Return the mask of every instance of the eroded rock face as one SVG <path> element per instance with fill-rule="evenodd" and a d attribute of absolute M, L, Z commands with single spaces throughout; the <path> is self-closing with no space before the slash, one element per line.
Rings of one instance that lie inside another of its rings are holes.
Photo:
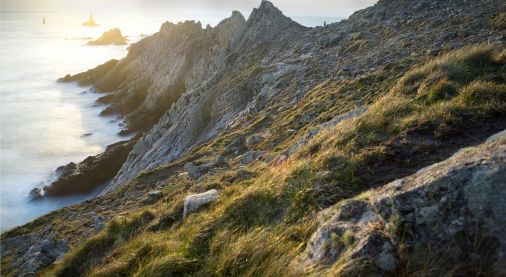
<path fill-rule="evenodd" d="M 413 175 L 386 185 L 380 189 L 371 191 L 367 200 L 360 198 L 349 200 L 336 210 L 332 208 L 321 214 L 327 218 L 311 238 L 303 258 L 306 264 L 333 264 L 339 259 L 357 259 L 369 261 L 385 274 L 394 272 L 400 264 L 397 246 L 401 242 L 415 252 L 422 253 L 431 247 L 444 245 L 447 249 L 446 254 L 441 258 L 456 264 L 476 262 L 487 270 L 493 268 L 493 272 L 500 275 L 505 273 L 506 249 L 506 230 L 499 226 L 506 226 L 506 140 L 504 132 L 480 146 L 465 149 L 447 160 L 421 170 Z M 479 238 L 486 242 L 490 255 L 480 254 L 479 246 L 472 246 L 469 242 Z M 347 232 L 353 237 L 355 242 L 349 245 L 334 242 Z M 384 226 L 384 230 L 378 234 L 378 226 Z"/>
<path fill-rule="evenodd" d="M 10 270 L 13 271 L 17 270 L 18 275 L 35 273 L 61 259 L 65 253 L 69 251 L 69 246 L 67 240 L 63 238 L 57 233 L 53 231 L 51 227 L 48 227 L 35 234 L 29 235 L 25 235 L 4 239 L 0 241 L 2 255 L 9 255 L 13 254 L 13 261 Z"/>
<path fill-rule="evenodd" d="M 196 211 L 203 206 L 217 200 L 219 196 L 219 194 L 217 190 L 213 189 L 204 193 L 191 195 L 185 198 L 184 204 L 183 219 L 185 219 L 188 215 L 188 214 Z"/>
<path fill-rule="evenodd" d="M 158 120 L 184 93 L 200 86 L 212 77 L 219 69 L 226 66 L 226 58 L 229 45 L 237 33 L 241 31 L 245 21 L 244 17 L 238 12 L 234 12 L 231 17 L 220 22 L 215 28 L 203 29 L 199 22 L 190 21 L 174 24 L 168 22 L 163 24 L 159 32 L 131 45 L 127 57 L 116 63 L 105 72 L 98 77 L 95 70 L 102 71 L 106 64 L 94 70 L 61 79 L 63 81 L 75 80 L 82 84 L 91 84 L 85 81 L 93 79 L 91 83 L 97 90 L 112 93 L 100 99 L 100 103 L 111 104 L 102 114 L 120 113 L 126 116 L 126 121 L 130 130 L 149 130 Z"/>

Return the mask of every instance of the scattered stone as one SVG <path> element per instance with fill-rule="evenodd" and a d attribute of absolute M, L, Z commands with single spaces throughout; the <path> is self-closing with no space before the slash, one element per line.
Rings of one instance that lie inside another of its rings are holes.
<path fill-rule="evenodd" d="M 69 249 L 68 241 L 65 239 L 60 237 L 57 233 L 53 231 L 51 227 L 48 227 L 35 234 L 31 235 L 26 235 L 0 240 L 2 255 L 11 253 L 13 256 L 13 261 L 9 268 L 12 270 L 17 270 L 19 275 L 28 274 L 27 276 L 42 269 L 50 265 L 62 257 Z"/>
<path fill-rule="evenodd" d="M 191 195 L 185 198 L 184 204 L 183 219 L 185 219 L 189 213 L 191 213 L 196 211 L 202 206 L 215 201 L 218 199 L 219 195 L 218 191 L 214 189 L 208 191 L 204 193 Z"/>
<path fill-rule="evenodd" d="M 123 137 L 131 135 L 133 132 L 130 130 L 126 128 L 121 130 L 117 133 L 118 136 L 122 136 Z"/>

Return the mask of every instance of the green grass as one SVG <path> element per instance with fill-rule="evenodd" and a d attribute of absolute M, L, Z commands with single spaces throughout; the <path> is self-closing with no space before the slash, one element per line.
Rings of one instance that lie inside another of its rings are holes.
<path fill-rule="evenodd" d="M 490 120 L 504 118 L 506 113 L 505 53 L 488 46 L 478 45 L 448 54 L 412 69 L 394 82 L 391 78 L 399 73 L 388 71 L 354 81 L 328 81 L 314 88 L 301 103 L 282 111 L 267 124 L 265 114 L 250 117 L 250 129 L 235 128 L 191 154 L 201 160 L 220 152 L 224 146 L 238 135 L 270 130 L 272 135 L 258 146 L 268 150 L 274 145 L 279 149 L 286 149 L 297 137 L 285 137 L 281 131 L 293 126 L 301 133 L 314 126 L 314 122 L 298 125 L 294 123 L 303 116 L 314 112 L 317 123 L 322 123 L 355 107 L 356 101 L 372 104 L 368 111 L 358 118 L 346 121 L 319 134 L 287 161 L 278 165 L 256 163 L 241 169 L 253 173 L 250 178 L 238 178 L 237 160 L 229 158 L 230 168 L 221 170 L 199 181 L 183 180 L 176 176 L 178 166 L 160 168 L 137 179 L 128 189 L 163 180 L 164 200 L 149 207 L 149 212 L 130 214 L 114 219 L 105 230 L 69 253 L 63 262 L 48 272 L 49 276 L 77 276 L 85 274 L 96 276 L 274 276 L 299 275 L 312 272 L 314 268 L 298 268 L 297 260 L 318 224 L 318 212 L 356 195 L 360 199 L 369 199 L 370 188 L 378 170 L 392 163 L 390 151 L 410 130 L 430 126 L 422 135 L 426 139 L 443 140 L 451 136 L 455 130 L 480 126 Z M 200 192 L 210 188 L 219 188 L 220 200 L 207 206 L 184 221 L 180 218 L 184 196 L 192 192 Z M 350 263 L 344 258 L 338 264 L 318 269 L 322 275 L 331 274 L 335 270 L 342 272 L 365 272 L 372 267 L 366 264 Z M 334 247 L 353 248 L 356 239 L 351 231 L 332 238 Z M 242 79 L 257 69 L 251 68 L 228 80 Z M 420 272 L 420 265 L 409 267 L 408 272 Z M 362 92 L 355 95 L 348 93 L 358 89 Z M 394 221 L 391 230 L 398 230 Z M 400 177 L 403 173 L 397 173 L 392 177 Z"/>

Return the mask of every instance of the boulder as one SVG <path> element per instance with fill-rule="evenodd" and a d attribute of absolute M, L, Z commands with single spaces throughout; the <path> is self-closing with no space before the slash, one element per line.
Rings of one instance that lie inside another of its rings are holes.
<path fill-rule="evenodd" d="M 121 32 L 118 28 L 115 28 L 108 31 L 104 32 L 102 36 L 94 41 L 90 41 L 89 40 L 88 45 L 123 45 L 127 44 L 127 39 L 123 36 Z"/>
<path fill-rule="evenodd" d="M 215 159 L 215 165 L 219 167 L 222 166 L 226 165 L 226 161 L 224 157 L 220 155 L 217 155 Z"/>
<path fill-rule="evenodd" d="M 347 201 L 335 208 L 331 208 L 321 213 L 322 223 L 312 236 L 303 255 L 304 264 L 311 266 L 321 264 L 330 265 L 342 259 L 370 262 L 380 272 L 388 275 L 396 271 L 400 263 L 399 253 L 397 246 L 401 243 L 416 253 L 424 253 L 436 245 L 445 247 L 445 255 L 440 258 L 440 263 L 459 264 L 469 264 L 473 266 L 481 266 L 485 270 L 492 270 L 498 276 L 506 275 L 506 230 L 498 226 L 506 226 L 506 182 L 506 135 L 504 132 L 494 136 L 481 146 L 467 148 L 457 153 L 447 160 L 423 169 L 411 176 L 395 181 L 368 193 L 366 199 L 362 196 Z M 480 248 L 472 245 L 478 240 L 487 243 L 487 254 L 480 252 Z M 354 237 L 354 242 L 350 244 L 340 243 L 343 237 Z M 383 232 L 378 232 L 378 226 L 385 226 Z"/>
<path fill-rule="evenodd" d="M 200 167 L 195 166 L 194 164 L 190 162 L 191 163 L 187 163 L 184 165 L 184 169 L 187 173 L 188 171 L 189 176 L 193 179 L 199 179 L 203 174 L 199 168 Z"/>
<path fill-rule="evenodd" d="M 185 219 L 189 213 L 192 213 L 196 211 L 206 204 L 213 202 L 217 200 L 219 196 L 219 194 L 217 190 L 213 189 L 201 194 L 194 194 L 186 197 L 184 203 L 183 219 Z"/>
<path fill-rule="evenodd" d="M 242 156 L 240 160 L 240 164 L 245 165 L 249 164 L 255 161 L 263 155 L 263 153 L 258 151 L 249 151 L 245 153 Z"/>

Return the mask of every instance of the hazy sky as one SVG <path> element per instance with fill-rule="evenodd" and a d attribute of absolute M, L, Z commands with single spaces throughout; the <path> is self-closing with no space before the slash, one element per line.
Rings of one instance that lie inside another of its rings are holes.
<path fill-rule="evenodd" d="M 160 13 L 164 11 L 179 12 L 186 14 L 196 13 L 197 14 L 213 13 L 218 14 L 228 14 L 233 10 L 238 10 L 247 16 L 250 12 L 252 8 L 259 6 L 261 0 L 146 0 L 1 0 L 1 11 L 51 11 L 77 13 L 85 11 L 86 13 L 90 12 L 99 13 L 105 11 L 109 13 L 115 12 L 120 13 L 140 11 L 147 12 L 151 11 Z M 317 16 L 346 17 L 350 15 L 353 11 L 367 7 L 378 1 L 376 0 L 273 0 L 271 1 L 286 14 L 292 16 Z"/>

